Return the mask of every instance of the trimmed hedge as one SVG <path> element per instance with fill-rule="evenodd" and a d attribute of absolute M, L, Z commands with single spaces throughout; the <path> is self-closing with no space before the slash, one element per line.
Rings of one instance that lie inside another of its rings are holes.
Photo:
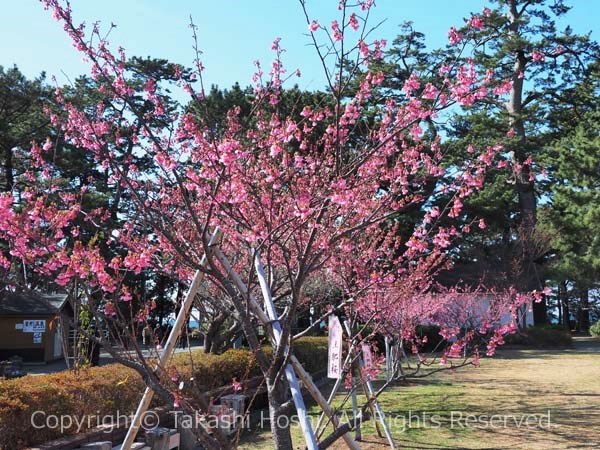
<path fill-rule="evenodd" d="M 208 391 L 226 385 L 231 385 L 233 377 L 242 380 L 260 374 L 254 355 L 248 349 L 230 349 L 221 354 L 206 354 L 199 351 L 193 352 L 191 360 L 188 354 L 178 354 L 173 359 L 173 363 L 177 368 L 179 373 L 185 378 L 192 376 L 195 378 L 195 387 L 202 391 Z"/>
<path fill-rule="evenodd" d="M 506 344 L 521 345 L 537 348 L 563 348 L 572 346 L 572 336 L 568 330 L 559 326 L 534 326 L 505 337 Z"/>
<path fill-rule="evenodd" d="M 304 337 L 295 342 L 293 349 L 295 355 L 307 371 L 314 374 L 323 371 L 327 370 L 328 352 L 328 338 L 323 336 L 316 336 L 312 337 Z"/>
<path fill-rule="evenodd" d="M 130 414 L 135 410 L 145 387 L 141 377 L 133 370 L 118 364 L 111 364 L 100 367 L 94 367 L 74 372 L 66 372 L 37 376 L 27 376 L 13 380 L 0 381 L 0 450 L 15 450 L 50 441 L 69 434 L 75 434 L 77 430 L 76 424 L 64 434 L 48 427 L 36 428 L 32 422 L 32 415 L 37 411 L 41 411 L 47 416 L 37 415 L 35 425 L 42 423 L 48 415 L 69 416 L 81 421 L 85 417 L 91 417 L 91 428 L 97 425 L 95 417 L 112 416 L 118 411 L 122 414 Z M 172 361 L 183 377 L 195 376 L 196 387 L 203 391 L 231 384 L 233 378 L 241 380 L 261 374 L 253 355 L 248 349 L 227 350 L 221 355 L 204 354 L 198 351 L 193 352 L 191 362 L 188 354 L 177 354 Z M 294 352 L 307 371 L 315 373 L 327 367 L 327 337 L 305 337 L 294 343 Z M 88 431 L 86 422 L 79 432 Z"/>
<path fill-rule="evenodd" d="M 113 364 L 107 366 L 84 369 L 77 372 L 67 372 L 38 376 L 27 376 L 22 378 L 0 382 L 0 450 L 12 450 L 46 442 L 63 436 L 60 429 L 53 429 L 39 426 L 46 423 L 48 416 L 80 418 L 84 416 L 102 417 L 120 411 L 125 414 L 132 411 L 139 400 L 144 387 L 141 378 L 136 372 L 121 365 Z M 87 431 L 88 427 L 84 426 L 80 431 Z M 97 425 L 94 419 L 92 427 Z"/>
<path fill-rule="evenodd" d="M 180 374 L 185 377 L 194 376 L 196 381 L 195 386 L 202 391 L 208 391 L 222 386 L 231 385 L 233 377 L 242 380 L 261 374 L 254 355 L 248 349 L 230 349 L 219 355 L 194 352 L 190 361 L 189 354 L 178 354 L 174 357 L 173 362 Z M 327 368 L 327 337 L 304 337 L 293 343 L 295 355 L 309 373 L 316 373 Z M 263 347 L 267 354 L 271 353 L 271 347 Z"/>

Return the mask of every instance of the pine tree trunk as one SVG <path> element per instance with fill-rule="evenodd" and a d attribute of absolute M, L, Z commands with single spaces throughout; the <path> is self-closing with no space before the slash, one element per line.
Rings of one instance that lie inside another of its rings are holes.
<path fill-rule="evenodd" d="M 523 116 L 523 95 L 524 79 L 521 74 L 525 73 L 527 60 L 525 54 L 525 49 L 520 49 L 515 52 L 515 58 L 512 77 L 512 86 L 509 100 L 506 104 L 506 108 L 509 118 L 509 125 L 514 132 L 516 138 L 514 143 L 510 147 L 513 157 L 513 168 L 521 217 L 523 255 L 522 272 L 526 278 L 526 290 L 532 290 L 538 288 L 534 275 L 536 271 L 531 265 L 535 264 L 529 240 L 533 237 L 536 224 L 536 211 L 537 203 L 534 188 L 534 182 L 530 177 L 531 173 L 529 165 L 524 164 L 529 156 L 527 149 L 527 138 Z M 509 32 L 515 40 L 520 37 L 520 18 L 517 0 L 510 0 L 509 7 L 511 23 Z M 546 303 L 542 302 L 534 302 L 533 307 L 534 324 L 541 324 L 547 322 L 546 309 Z"/>
<path fill-rule="evenodd" d="M 563 311 L 562 304 L 562 300 L 561 295 L 562 295 L 560 291 L 560 287 L 559 285 L 558 299 L 556 305 L 558 313 L 558 324 L 563 324 L 563 320 L 562 315 Z"/>
<path fill-rule="evenodd" d="M 586 286 L 581 292 L 580 306 L 579 313 L 579 332 L 587 332 L 590 327 L 589 302 L 589 290 Z"/>
<path fill-rule="evenodd" d="M 219 333 L 223 324 L 227 318 L 227 315 L 224 313 L 220 313 L 210 322 L 205 334 L 205 338 L 204 353 L 216 353 L 220 350 L 219 339 Z"/>
<path fill-rule="evenodd" d="M 562 306 L 562 310 L 563 314 L 562 315 L 563 323 L 568 330 L 572 329 L 571 328 L 570 321 L 570 314 L 569 301 L 566 281 L 562 281 L 559 285 L 559 301 Z"/>

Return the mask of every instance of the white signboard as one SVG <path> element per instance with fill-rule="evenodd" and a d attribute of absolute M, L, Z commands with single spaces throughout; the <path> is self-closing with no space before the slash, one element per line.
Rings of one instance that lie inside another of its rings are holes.
<path fill-rule="evenodd" d="M 374 365 L 372 352 L 371 347 L 369 344 L 363 343 L 361 347 L 362 348 L 362 352 L 364 364 L 364 368 L 368 371 L 374 368 Z"/>
<path fill-rule="evenodd" d="M 23 330 L 23 323 L 16 323 L 15 325 L 15 329 L 18 330 Z"/>
<path fill-rule="evenodd" d="M 45 332 L 46 330 L 46 321 L 44 320 L 24 320 L 23 325 L 23 332 L 28 333 Z"/>
<path fill-rule="evenodd" d="M 33 343 L 36 344 L 41 344 L 42 342 L 42 333 L 40 332 L 34 332 L 33 335 Z"/>
<path fill-rule="evenodd" d="M 329 330 L 328 341 L 329 346 L 328 349 L 328 372 L 327 376 L 330 378 L 339 379 L 342 374 L 342 342 L 343 338 L 342 333 L 342 328 L 338 318 L 334 314 L 329 317 L 329 322 L 328 326 Z"/>

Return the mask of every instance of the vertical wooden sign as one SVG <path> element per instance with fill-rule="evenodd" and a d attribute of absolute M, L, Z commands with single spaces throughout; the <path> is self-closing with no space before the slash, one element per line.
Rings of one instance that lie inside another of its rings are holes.
<path fill-rule="evenodd" d="M 361 347 L 363 356 L 364 364 L 365 369 L 370 370 L 374 368 L 374 364 L 373 359 L 371 347 L 368 343 L 363 343 Z"/>
<path fill-rule="evenodd" d="M 341 324 L 337 316 L 331 315 L 329 318 L 328 330 L 329 328 L 328 347 L 328 370 L 327 377 L 335 379 L 339 379 L 342 374 L 342 341 L 343 337 Z"/>

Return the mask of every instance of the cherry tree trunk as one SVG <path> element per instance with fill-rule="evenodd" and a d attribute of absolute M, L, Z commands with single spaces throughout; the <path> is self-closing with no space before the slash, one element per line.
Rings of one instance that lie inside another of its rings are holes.
<path fill-rule="evenodd" d="M 275 376 L 267 377 L 267 388 L 269 411 L 269 423 L 271 427 L 271 433 L 274 450 L 292 450 L 293 448 L 290 430 L 290 422 L 291 402 L 289 398 L 289 390 L 285 376 L 281 375 L 275 379 Z M 263 420 L 261 423 L 266 424 Z"/>

